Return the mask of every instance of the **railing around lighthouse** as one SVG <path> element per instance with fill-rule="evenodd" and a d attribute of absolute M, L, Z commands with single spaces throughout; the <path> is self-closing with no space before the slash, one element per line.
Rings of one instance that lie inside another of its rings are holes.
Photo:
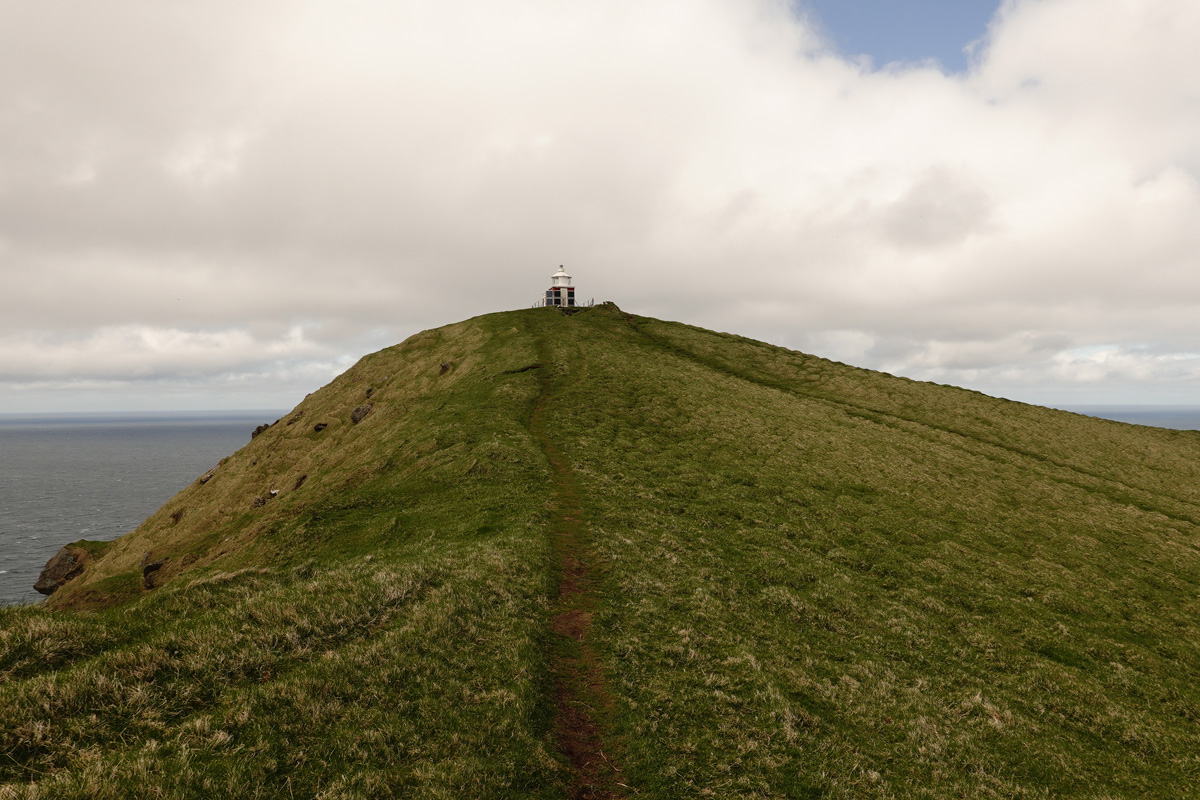
<path fill-rule="evenodd" d="M 547 298 L 543 297 L 530 306 L 534 308 L 543 307 L 570 308 L 589 308 L 593 307 L 595 303 L 594 298 L 588 300 L 586 303 L 578 302 L 573 305 L 559 304 L 549 302 Z"/>

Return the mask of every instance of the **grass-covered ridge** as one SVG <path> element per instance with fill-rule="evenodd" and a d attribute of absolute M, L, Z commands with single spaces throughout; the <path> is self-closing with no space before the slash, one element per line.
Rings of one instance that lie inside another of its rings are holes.
<path fill-rule="evenodd" d="M 562 563 L 552 538 L 564 464 L 587 532 L 589 649 L 603 669 L 601 732 L 629 797 L 1178 797 L 1195 795 L 1200 754 L 1200 434 L 1128 426 L 896 378 L 723 334 L 627 315 L 610 305 L 563 317 L 550 308 L 494 314 L 424 333 L 360 361 L 104 552 L 43 608 L 0 609 L 0 797 L 211 796 L 565 797 L 577 783 L 555 740 L 553 616 Z"/>

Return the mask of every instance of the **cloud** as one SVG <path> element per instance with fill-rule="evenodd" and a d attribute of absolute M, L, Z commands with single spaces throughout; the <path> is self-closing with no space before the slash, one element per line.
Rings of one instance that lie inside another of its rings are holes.
<path fill-rule="evenodd" d="M 313 376 L 423 328 L 532 302 L 557 264 L 567 263 L 583 296 L 614 300 L 633 311 L 729 330 L 868 366 L 1045 402 L 1082 391 L 1097 402 L 1176 401 L 1200 388 L 1191 360 L 1200 312 L 1200 85 L 1190 64 L 1200 11 L 1182 0 L 1016 0 L 1001 6 L 966 75 L 946 75 L 930 64 L 876 69 L 838 57 L 800 15 L 778 0 L 627 0 L 582 5 L 538 0 L 287 3 L 275 0 L 187 5 L 49 0 L 0 7 L 0 258 L 7 288 L 0 298 L 0 407 L 19 409 L 35 382 L 41 399 L 58 387 L 81 403 L 234 377 L 258 398 L 283 374 Z M 1101 365 L 1077 355 L 1097 346 L 1118 354 Z M 104 391 L 79 393 L 80 380 L 102 381 Z"/>
<path fill-rule="evenodd" d="M 227 330 L 201 332 L 128 325 L 98 329 L 80 337 L 60 335 L 18 336 L 0 340 L 0 379 L 13 381 L 140 379 L 215 377 L 223 373 L 260 371 L 274 364 L 329 359 L 332 354 L 306 340 L 304 331 L 298 326 L 272 336 L 269 331 Z"/>

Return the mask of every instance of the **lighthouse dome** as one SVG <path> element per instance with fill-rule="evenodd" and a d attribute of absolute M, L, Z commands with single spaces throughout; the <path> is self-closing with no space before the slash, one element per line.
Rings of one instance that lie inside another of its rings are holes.
<path fill-rule="evenodd" d="M 552 277 L 552 286 L 570 286 L 571 276 L 566 273 L 562 265 Z"/>

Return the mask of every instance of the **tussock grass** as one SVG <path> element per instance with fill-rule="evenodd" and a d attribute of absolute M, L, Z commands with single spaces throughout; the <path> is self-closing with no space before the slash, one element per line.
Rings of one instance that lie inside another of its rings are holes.
<path fill-rule="evenodd" d="M 513 561 L 507 543 L 493 542 L 483 547 L 451 548 L 437 554 L 397 553 L 320 569 L 277 575 L 246 572 L 164 589 L 138 610 L 154 624 L 107 626 L 111 640 L 101 654 L 47 674 L 6 684 L 0 715 L 0 771 L 11 797 L 122 796 L 133 786 L 186 798 L 223 790 L 236 796 L 279 795 L 294 787 L 325 796 L 354 797 L 407 792 L 430 797 L 451 797 L 466 789 L 480 796 L 539 796 L 556 785 L 560 771 L 543 734 L 540 676 L 534 673 L 536 631 L 528 629 L 544 603 L 544 591 L 530 566 Z M 34 614 L 27 624 L 36 628 L 43 621 Z"/>
<path fill-rule="evenodd" d="M 594 617 L 622 708 L 620 732 L 627 744 L 626 775 L 650 797 L 916 797 L 1185 796 L 1193 792 L 1200 748 L 1198 516 L 1200 436 L 1105 422 L 863 371 L 734 337 L 683 326 L 602 314 L 580 315 L 556 330 L 557 359 L 574 367 L 554 420 L 581 477 L 607 574 L 609 604 Z"/>
<path fill-rule="evenodd" d="M 0 610 L 0 797 L 265 796 L 555 797 L 566 784 L 566 770 L 551 740 L 543 645 L 552 567 L 536 491 L 549 472 L 526 424 L 538 387 L 496 377 L 504 369 L 530 362 L 531 342 L 477 323 L 426 333 L 366 359 L 262 433 L 121 540 L 43 607 Z M 145 589 L 139 568 L 146 555 L 166 563 Z M 372 412 L 355 425 L 349 414 L 362 403 L 371 388 Z"/>
<path fill-rule="evenodd" d="M 528 426 L 542 380 L 554 389 L 541 426 L 573 469 L 590 545 L 590 644 L 607 678 L 606 742 L 615 743 L 630 796 L 802 798 L 1193 797 L 1200 764 L 1200 434 L 1123 425 L 885 376 L 724 334 L 630 316 L 605 305 L 567 318 L 547 309 L 491 315 L 433 331 L 363 359 L 104 552 L 44 608 L 0 609 L 0 797 L 252 796 L 564 797 L 572 777 L 553 740 L 548 621 L 558 577 L 548 533 L 551 471 Z M 146 552 L 166 563 L 147 590 L 139 569 Z M 356 425 L 349 414 L 369 401 L 373 410 Z"/>

